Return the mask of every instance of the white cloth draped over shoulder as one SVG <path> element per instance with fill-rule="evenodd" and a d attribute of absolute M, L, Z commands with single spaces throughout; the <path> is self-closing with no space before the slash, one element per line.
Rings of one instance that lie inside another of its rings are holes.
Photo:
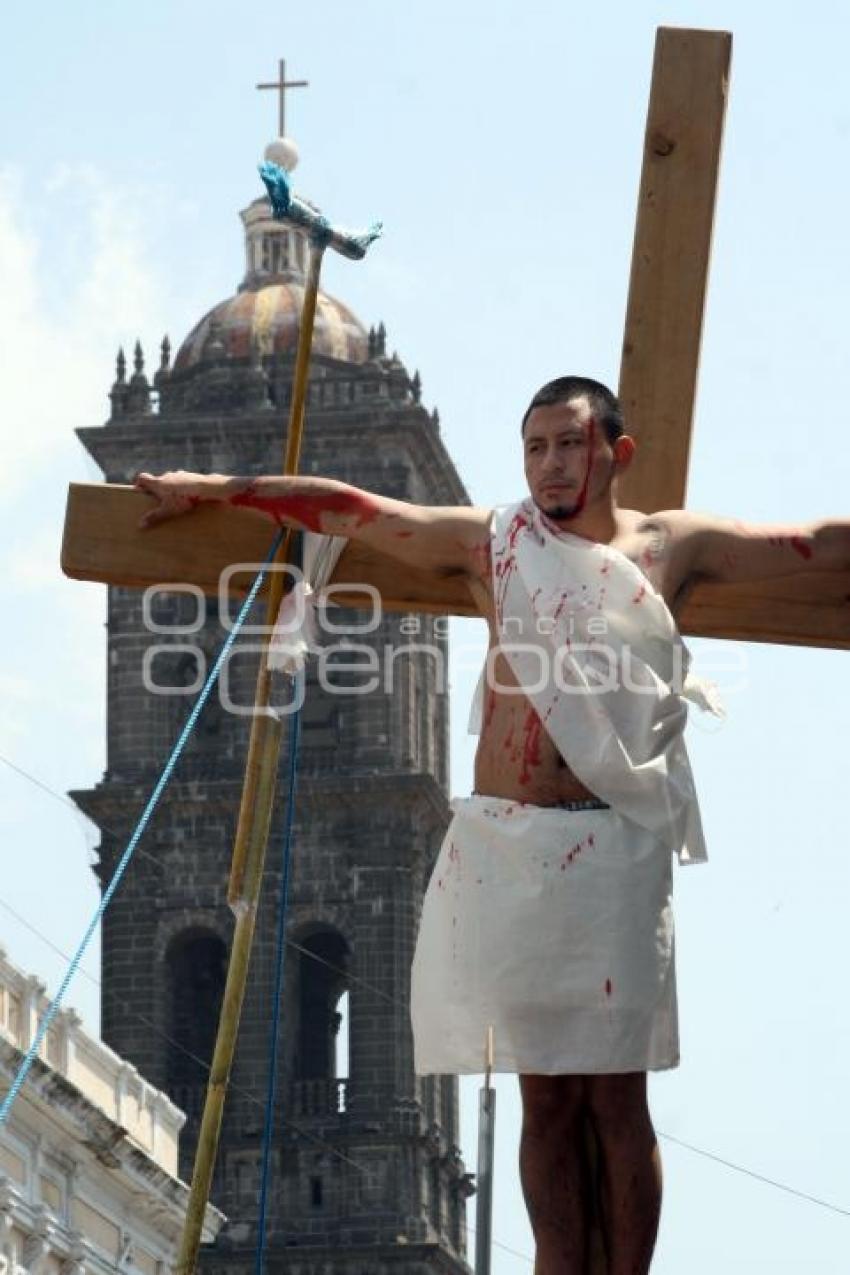
<path fill-rule="evenodd" d="M 724 715 L 713 687 L 689 675 L 690 656 L 667 605 L 640 568 L 616 548 L 563 531 L 528 500 L 494 510 L 491 526 L 493 586 L 502 652 L 514 676 L 570 769 L 587 788 L 632 822 L 651 832 L 686 864 L 707 859 L 693 777 L 683 736 L 689 700 L 718 716 Z M 494 685 L 495 650 L 491 652 L 473 701 L 470 731 L 480 730 L 485 679 Z"/>

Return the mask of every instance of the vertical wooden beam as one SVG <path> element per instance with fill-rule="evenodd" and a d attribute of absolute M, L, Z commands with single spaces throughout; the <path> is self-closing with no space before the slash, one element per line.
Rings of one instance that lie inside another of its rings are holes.
<path fill-rule="evenodd" d="M 730 33 L 659 27 L 657 31 L 623 345 L 619 389 L 628 427 L 639 443 L 634 464 L 620 481 L 620 503 L 646 512 L 684 506 L 691 435 L 732 42 Z"/>

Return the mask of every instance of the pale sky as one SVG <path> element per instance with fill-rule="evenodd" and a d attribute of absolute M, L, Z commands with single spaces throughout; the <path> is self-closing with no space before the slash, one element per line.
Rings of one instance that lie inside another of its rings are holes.
<path fill-rule="evenodd" d="M 8 611 L 0 642 L 0 755 L 59 793 L 97 783 L 104 766 L 104 590 L 63 580 L 57 562 L 67 482 L 100 478 L 72 431 L 105 420 L 117 346 L 142 338 L 151 365 L 166 330 L 176 346 L 208 306 L 232 293 L 243 272 L 239 210 L 260 192 L 254 166 L 277 124 L 274 102 L 252 86 L 274 76 L 279 56 L 311 87 L 291 97 L 288 124 L 303 153 L 296 187 L 345 225 L 383 219 L 387 233 L 363 264 L 329 260 L 324 283 L 367 323 L 386 322 L 389 346 L 422 375 L 426 405 L 439 407 L 444 440 L 474 501 L 491 506 L 523 495 L 518 419 L 533 389 L 552 376 L 575 371 L 616 383 L 654 31 L 658 23 L 732 29 L 735 42 L 688 506 L 761 521 L 849 516 L 846 295 L 850 292 L 850 92 L 846 72 L 850 14 L 841 3 L 705 4 L 450 3 L 328 2 L 321 8 L 259 2 L 245 10 L 217 0 L 67 5 L 53 1 L 7 12 L 0 56 L 4 146 L 0 166 L 0 364 L 4 463 L 0 469 L 0 547 Z M 696 668 L 719 681 L 729 712 L 724 724 L 694 719 L 688 731 L 712 861 L 676 875 L 683 1066 L 650 1084 L 667 1176 L 656 1275 L 843 1274 L 850 1244 L 847 971 L 846 653 L 694 641 Z M 56 987 L 64 966 L 27 924 L 66 952 L 75 946 L 98 899 L 89 866 L 94 831 L 7 765 L 0 764 L 0 941 L 12 959 Z M 529 1272 L 532 1250 L 515 1168 L 519 1110 L 514 1077 L 499 1080 L 494 1275 Z M 469 792 L 474 741 L 464 734 L 482 627 L 473 621 L 454 625 L 452 792 Z M 474 1170 L 477 1079 L 463 1082 L 464 1152 Z M 68 997 L 96 1030 L 98 989 L 81 977 Z M 732 1169 L 731 1164 L 825 1202 L 831 1209 Z"/>

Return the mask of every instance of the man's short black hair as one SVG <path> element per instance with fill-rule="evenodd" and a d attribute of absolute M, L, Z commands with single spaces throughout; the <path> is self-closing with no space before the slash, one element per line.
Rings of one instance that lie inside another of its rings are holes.
<path fill-rule="evenodd" d="M 536 392 L 522 419 L 521 433 L 523 433 L 529 416 L 534 409 L 540 406 L 547 406 L 562 402 L 569 402 L 579 397 L 586 396 L 594 418 L 604 429 L 610 444 L 624 433 L 624 420 L 621 406 L 616 396 L 603 384 L 593 379 L 580 376 L 564 376 L 548 382 Z"/>

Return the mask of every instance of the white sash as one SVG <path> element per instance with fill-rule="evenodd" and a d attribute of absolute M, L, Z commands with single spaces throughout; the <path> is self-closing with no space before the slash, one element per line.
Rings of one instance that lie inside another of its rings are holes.
<path fill-rule="evenodd" d="M 692 773 L 683 736 L 687 715 L 686 698 L 719 716 L 724 715 L 713 689 L 687 674 L 690 658 L 669 609 L 642 571 L 617 549 L 560 530 L 530 499 L 494 510 L 492 525 L 493 583 L 502 652 L 520 686 L 570 769 L 587 788 L 630 820 L 651 831 L 687 864 L 707 859 Z M 480 715 L 484 674 L 472 710 Z M 492 684 L 495 651 L 487 659 Z"/>

